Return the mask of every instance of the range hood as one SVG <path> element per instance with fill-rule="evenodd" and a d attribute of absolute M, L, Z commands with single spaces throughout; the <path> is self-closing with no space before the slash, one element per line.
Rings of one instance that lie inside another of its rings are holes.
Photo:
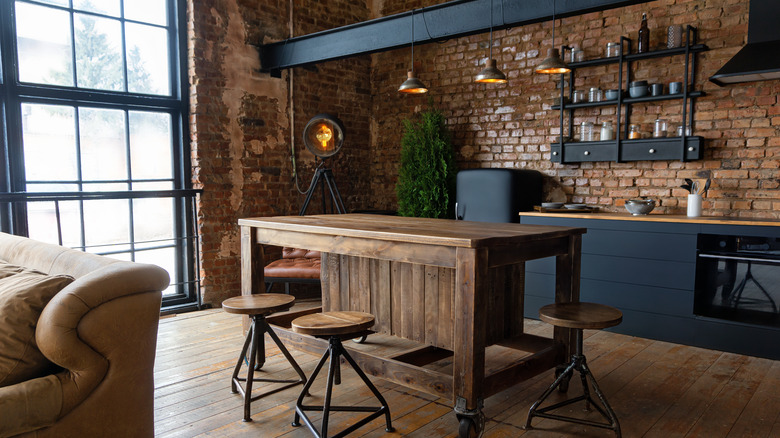
<path fill-rule="evenodd" d="M 780 23 L 780 0 L 750 0 L 748 23 L 748 43 L 716 73 L 709 80 L 720 86 L 736 83 L 776 79 L 780 79 Z"/>

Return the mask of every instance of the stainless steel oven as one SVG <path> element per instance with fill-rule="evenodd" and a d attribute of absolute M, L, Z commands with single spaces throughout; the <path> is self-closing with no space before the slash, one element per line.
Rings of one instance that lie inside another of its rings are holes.
<path fill-rule="evenodd" d="M 744 323 L 780 327 L 780 238 L 772 237 L 762 237 L 700 234 L 698 238 L 698 251 L 694 300 L 694 313 L 697 315 Z"/>

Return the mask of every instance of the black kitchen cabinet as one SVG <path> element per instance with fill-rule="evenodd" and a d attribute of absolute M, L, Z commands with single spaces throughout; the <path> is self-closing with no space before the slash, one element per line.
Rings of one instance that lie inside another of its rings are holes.
<path fill-rule="evenodd" d="M 624 334 L 780 360 L 780 328 L 757 323 L 729 321 L 695 314 L 694 309 L 698 255 L 697 243 L 700 235 L 718 235 L 780 237 L 780 226 L 764 226 L 677 222 L 649 222 L 641 220 L 625 220 L 566 218 L 564 214 L 545 216 L 521 214 L 521 224 L 557 225 L 588 228 L 582 243 L 581 300 L 606 304 L 619 308 L 624 314 L 623 323 L 609 330 Z M 553 302 L 554 278 L 554 258 L 529 261 L 526 266 L 525 293 L 525 317 L 538 318 L 538 308 Z M 780 275 L 780 265 L 773 275 Z"/>

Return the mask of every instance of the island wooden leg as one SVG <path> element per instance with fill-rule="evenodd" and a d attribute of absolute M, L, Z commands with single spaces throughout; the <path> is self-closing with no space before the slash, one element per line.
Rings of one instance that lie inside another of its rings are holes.
<path fill-rule="evenodd" d="M 486 326 L 486 294 L 484 289 L 487 285 L 488 272 L 487 265 L 487 251 L 483 249 L 458 248 L 456 254 L 456 283 L 453 314 L 454 318 L 454 333 L 453 380 L 455 412 L 459 420 L 459 438 L 469 438 L 478 436 L 484 428 L 484 416 L 482 412 L 483 396 L 481 392 L 484 377 Z"/>
<path fill-rule="evenodd" d="M 261 293 L 265 293 L 264 272 L 264 265 L 265 267 L 263 246 L 257 242 L 255 231 L 252 227 L 245 226 L 241 226 L 240 234 L 241 240 L 241 295 L 249 295 Z M 243 316 L 243 325 L 245 334 L 249 328 L 251 322 L 248 316 Z"/>
<path fill-rule="evenodd" d="M 580 289 L 581 259 L 581 254 L 582 238 L 580 234 L 570 236 L 567 254 L 559 255 L 556 258 L 556 282 L 555 299 L 556 303 L 574 302 L 579 301 Z M 575 353 L 577 343 L 575 330 L 561 327 L 554 327 L 554 338 L 556 342 L 561 342 L 564 346 L 564 357 L 559 358 L 559 363 L 565 364 Z M 564 393 L 568 387 L 568 381 L 559 386 Z M 557 377 L 566 365 L 556 368 L 556 375 Z"/>

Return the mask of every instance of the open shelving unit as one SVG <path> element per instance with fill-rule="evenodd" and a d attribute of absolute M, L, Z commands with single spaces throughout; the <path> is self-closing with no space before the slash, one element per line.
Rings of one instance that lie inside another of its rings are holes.
<path fill-rule="evenodd" d="M 708 47 L 703 44 L 696 44 L 697 29 L 687 25 L 686 34 L 686 45 L 678 48 L 664 49 L 640 53 L 631 53 L 631 39 L 621 36 L 619 54 L 615 56 L 570 63 L 568 64 L 571 69 L 568 80 L 568 102 L 566 98 L 565 75 L 561 75 L 561 104 L 553 105 L 552 109 L 560 111 L 560 131 L 559 142 L 551 144 L 551 162 L 570 163 L 593 161 L 613 161 L 618 162 L 648 160 L 678 160 L 685 161 L 702 159 L 702 138 L 698 136 L 686 135 L 684 128 L 682 136 L 654 138 L 628 139 L 631 106 L 648 102 L 675 100 L 681 101 L 681 126 L 692 127 L 694 99 L 705 95 L 703 91 L 693 89 L 691 84 L 695 84 L 696 54 L 707 51 Z M 680 56 L 684 56 L 684 67 L 681 93 L 633 98 L 626 96 L 632 79 L 632 64 L 637 61 L 654 58 Z M 619 91 L 617 99 L 590 102 L 570 103 L 573 97 L 574 73 L 579 69 L 610 64 L 618 64 L 618 86 Z M 565 141 L 564 128 L 567 127 L 569 135 L 573 137 L 574 127 L 574 109 L 616 106 L 615 140 L 582 142 Z M 563 53 L 570 47 L 563 46 L 561 52 Z"/>

